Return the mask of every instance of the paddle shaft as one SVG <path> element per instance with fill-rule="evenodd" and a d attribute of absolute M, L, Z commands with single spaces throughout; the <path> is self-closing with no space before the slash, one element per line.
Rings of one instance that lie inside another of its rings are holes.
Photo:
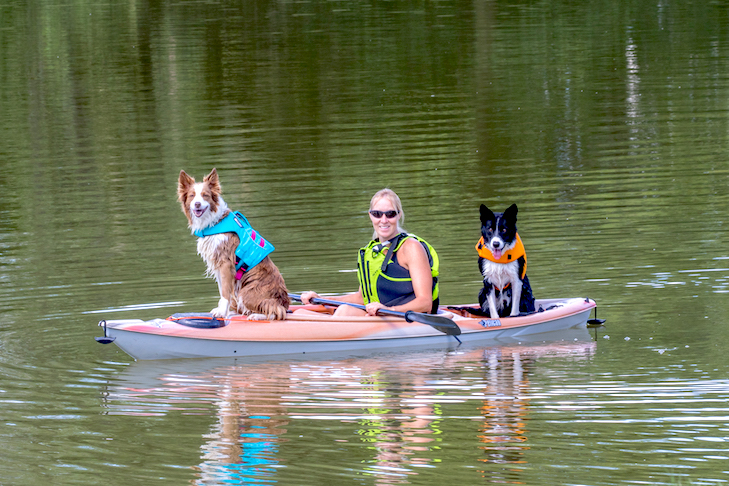
<path fill-rule="evenodd" d="M 402 318 L 409 322 L 416 322 L 429 325 L 446 334 L 456 336 L 461 334 L 461 330 L 455 322 L 445 317 L 436 315 L 419 313 L 412 311 L 402 312 L 381 308 L 376 312 L 379 314 Z M 320 298 L 309 299 L 313 304 L 330 305 L 336 306 L 349 305 L 362 310 L 366 310 L 366 306 L 361 304 L 350 303 Z M 297 294 L 288 294 L 289 298 L 295 301 L 302 302 L 301 296 Z"/>

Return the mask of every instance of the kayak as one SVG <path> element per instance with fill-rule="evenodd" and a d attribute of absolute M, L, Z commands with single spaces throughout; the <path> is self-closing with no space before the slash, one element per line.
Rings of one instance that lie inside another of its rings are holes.
<path fill-rule="evenodd" d="M 586 329 L 590 313 L 597 305 L 590 298 L 538 299 L 536 305 L 537 312 L 521 316 L 492 318 L 478 315 L 479 305 L 441 306 L 437 315 L 421 314 L 425 319 L 390 316 L 341 317 L 332 315 L 334 307 L 322 304 L 292 305 L 286 319 L 269 321 L 249 320 L 244 315 L 233 315 L 223 320 L 215 319 L 209 314 L 176 314 L 164 319 L 159 318 L 147 321 L 136 319 L 102 320 L 98 325 L 104 329 L 104 336 L 95 339 L 102 344 L 113 343 L 136 360 L 191 358 L 248 357 L 389 349 L 416 346 L 454 347 L 466 343 L 517 343 L 528 338 L 532 341 L 542 335 L 558 333 L 577 328 Z M 444 329 L 440 322 L 451 323 L 456 332 L 450 328 Z M 439 320 L 434 326 L 426 316 Z"/>

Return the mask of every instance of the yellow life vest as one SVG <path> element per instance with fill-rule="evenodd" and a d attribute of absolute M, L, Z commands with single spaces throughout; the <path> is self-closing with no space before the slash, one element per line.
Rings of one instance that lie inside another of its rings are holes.
<path fill-rule="evenodd" d="M 424 240 L 416 235 L 402 233 L 392 240 L 394 247 L 391 252 L 389 247 L 384 245 L 377 240 L 373 240 L 365 247 L 360 249 L 358 261 L 358 275 L 365 304 L 372 302 L 381 302 L 386 305 L 397 305 L 412 300 L 415 296 L 409 272 L 397 263 L 395 253 L 408 238 L 413 238 L 420 242 L 426 251 L 431 268 L 431 274 L 433 278 L 433 302 L 437 301 L 439 294 L 438 276 L 439 272 L 439 258 L 434 248 Z"/>

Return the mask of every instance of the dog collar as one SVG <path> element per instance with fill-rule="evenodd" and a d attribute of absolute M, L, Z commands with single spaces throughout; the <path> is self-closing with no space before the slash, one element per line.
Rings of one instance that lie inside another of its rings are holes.
<path fill-rule="evenodd" d="M 504 264 L 513 262 L 524 256 L 526 262 L 526 255 L 524 246 L 517 232 L 516 237 L 516 244 L 514 248 L 503 252 L 500 258 L 496 259 L 491 251 L 485 243 L 483 236 L 482 236 L 475 247 L 479 256 L 492 262 Z"/>

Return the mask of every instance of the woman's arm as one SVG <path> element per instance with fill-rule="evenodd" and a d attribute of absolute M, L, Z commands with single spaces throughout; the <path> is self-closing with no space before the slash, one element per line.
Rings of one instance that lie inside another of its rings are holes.
<path fill-rule="evenodd" d="M 338 296 L 327 297 L 328 299 L 348 303 L 360 304 L 360 305 L 364 304 L 364 300 L 362 295 L 361 288 L 356 292 L 355 292 Z M 307 304 L 311 303 L 311 299 L 320 297 L 316 292 L 310 291 L 306 291 L 301 294 L 302 303 Z"/>

